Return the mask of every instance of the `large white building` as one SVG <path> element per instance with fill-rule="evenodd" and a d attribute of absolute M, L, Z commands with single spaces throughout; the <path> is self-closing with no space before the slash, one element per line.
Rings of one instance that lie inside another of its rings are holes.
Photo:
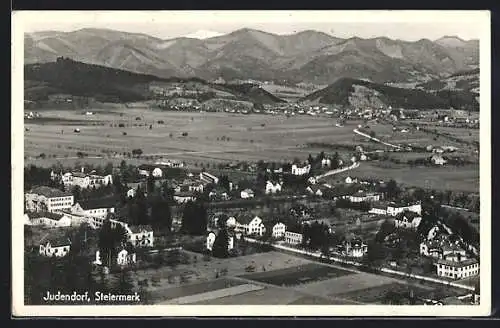
<path fill-rule="evenodd" d="M 116 199 L 112 198 L 102 198 L 104 199 L 83 200 L 77 203 L 75 203 L 71 209 L 71 213 L 87 216 L 93 217 L 106 218 L 109 213 L 115 213 L 115 207 Z"/>
<path fill-rule="evenodd" d="M 301 244 L 303 240 L 303 235 L 300 233 L 290 231 L 286 231 L 285 234 L 285 242 L 289 244 L 296 245 Z"/>
<path fill-rule="evenodd" d="M 373 202 L 380 201 L 382 197 L 383 196 L 379 193 L 367 193 L 362 191 L 358 191 L 358 192 L 352 195 L 349 195 L 348 198 L 351 202 L 355 203 L 364 202 Z"/>
<path fill-rule="evenodd" d="M 70 193 L 61 191 L 61 190 L 44 186 L 36 187 L 25 193 L 25 206 L 27 211 L 36 212 L 51 212 L 69 209 L 73 206 L 74 200 L 74 196 Z"/>
<path fill-rule="evenodd" d="M 68 227 L 72 225 L 71 217 L 67 215 L 62 213 L 45 212 L 36 212 L 28 214 L 29 219 L 29 225 L 38 226 L 51 227 L 55 228 L 56 227 Z"/>
<path fill-rule="evenodd" d="M 149 177 L 147 176 L 151 175 L 156 178 L 160 178 L 164 175 L 163 174 L 162 168 L 158 165 L 143 164 L 138 167 L 138 174 L 142 176 Z"/>
<path fill-rule="evenodd" d="M 421 203 L 409 204 L 405 205 L 392 203 L 387 206 L 387 215 L 395 216 L 399 214 L 400 213 L 407 211 L 414 212 L 420 215 L 421 215 L 422 210 Z"/>
<path fill-rule="evenodd" d="M 437 275 L 441 277 L 445 277 L 455 279 L 463 279 L 468 277 L 475 276 L 479 274 L 479 265 L 478 261 L 474 259 L 456 260 L 443 259 L 439 259 L 436 263 L 437 269 Z"/>
<path fill-rule="evenodd" d="M 94 172 L 90 172 L 89 174 L 85 173 L 83 167 L 81 172 L 69 172 L 59 175 L 51 172 L 51 176 L 53 180 L 57 179 L 59 177 L 65 186 L 69 187 L 74 186 L 78 186 L 83 189 L 92 188 L 97 188 L 108 185 L 113 183 L 112 175 L 108 174 L 103 176 L 95 174 Z"/>
<path fill-rule="evenodd" d="M 207 172 L 201 172 L 200 175 L 200 180 L 206 183 L 217 184 L 219 180 L 217 177 Z"/>

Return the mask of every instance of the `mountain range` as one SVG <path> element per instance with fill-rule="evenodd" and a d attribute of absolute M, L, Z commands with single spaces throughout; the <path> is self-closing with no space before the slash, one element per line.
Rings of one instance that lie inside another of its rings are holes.
<path fill-rule="evenodd" d="M 289 35 L 279 35 L 246 28 L 222 35 L 203 33 L 165 40 L 144 34 L 123 32 L 105 29 L 86 29 L 70 32 L 49 31 L 26 33 L 24 56 L 25 64 L 52 62 L 61 56 L 82 62 L 167 78 L 173 76 L 183 78 L 196 77 L 208 80 L 214 80 L 221 77 L 225 80 L 244 79 L 330 84 L 341 78 L 366 79 L 376 83 L 417 81 L 422 82 L 438 79 L 461 71 L 477 68 L 479 63 L 479 40 L 466 41 L 454 36 L 446 36 L 434 41 L 424 39 L 414 42 L 390 39 L 385 37 L 365 39 L 355 37 L 346 39 L 338 38 L 322 32 L 308 30 Z"/>

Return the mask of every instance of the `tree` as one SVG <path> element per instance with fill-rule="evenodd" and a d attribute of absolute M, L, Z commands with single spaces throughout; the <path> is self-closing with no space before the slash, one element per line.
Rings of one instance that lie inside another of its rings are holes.
<path fill-rule="evenodd" d="M 214 257 L 223 258 L 224 258 L 228 257 L 229 253 L 228 252 L 229 238 L 228 233 L 226 229 L 221 229 L 215 239 L 213 246 L 212 253 Z"/>
<path fill-rule="evenodd" d="M 148 194 L 150 194 L 154 193 L 155 189 L 155 180 L 152 174 L 149 174 L 147 178 L 147 190 Z"/>
<path fill-rule="evenodd" d="M 81 200 L 82 199 L 82 195 L 81 188 L 79 185 L 75 185 L 72 190 L 72 194 L 74 198 L 74 201 L 77 202 Z"/>
<path fill-rule="evenodd" d="M 401 191 L 397 184 L 395 180 L 392 179 L 388 181 L 388 182 L 385 189 L 386 197 L 389 199 L 397 199 Z"/>
<path fill-rule="evenodd" d="M 169 203 L 165 199 L 161 198 L 152 202 L 151 207 L 151 221 L 153 228 L 162 230 L 167 231 L 171 231 L 172 222 L 171 209 Z"/>
<path fill-rule="evenodd" d="M 111 267 L 112 261 L 117 255 L 117 248 L 121 246 L 127 239 L 127 235 L 125 230 L 122 225 L 118 225 L 112 229 L 111 222 L 108 218 L 103 224 L 99 231 L 98 238 L 99 236 L 98 245 L 99 249 L 101 258 L 103 263 L 106 263 L 108 267 Z"/>
<path fill-rule="evenodd" d="M 185 205 L 183 210 L 183 214 L 181 226 L 181 231 L 188 234 L 195 235 L 202 235 L 206 233 L 207 225 L 208 222 L 206 209 L 202 203 L 189 201 Z"/>
<path fill-rule="evenodd" d="M 230 182 L 228 176 L 226 175 L 222 175 L 219 180 L 218 184 L 223 188 L 228 191 L 229 191 Z"/>
<path fill-rule="evenodd" d="M 111 175 L 113 172 L 113 164 L 110 162 L 109 161 L 103 169 L 104 174 Z"/>
<path fill-rule="evenodd" d="M 140 157 L 143 153 L 142 149 L 133 149 L 132 151 L 132 155 L 135 157 Z"/>

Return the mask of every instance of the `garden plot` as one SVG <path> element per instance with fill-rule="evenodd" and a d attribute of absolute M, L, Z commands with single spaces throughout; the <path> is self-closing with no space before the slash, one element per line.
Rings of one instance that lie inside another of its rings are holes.
<path fill-rule="evenodd" d="M 346 275 L 352 274 L 352 272 L 345 270 L 313 263 L 305 265 L 278 270 L 263 272 L 240 276 L 243 278 L 279 286 L 294 286 L 320 280 L 329 279 Z"/>

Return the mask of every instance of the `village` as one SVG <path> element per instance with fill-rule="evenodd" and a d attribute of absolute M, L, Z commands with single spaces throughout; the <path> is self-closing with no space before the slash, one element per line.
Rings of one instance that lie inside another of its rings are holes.
<path fill-rule="evenodd" d="M 190 167 L 183 162 L 164 159 L 136 166 L 123 163 L 118 167 L 109 166 L 96 170 L 88 167 L 72 168 L 31 169 L 27 171 L 29 187 L 25 192 L 25 251 L 40 258 L 65 258 L 84 254 L 93 271 L 111 275 L 160 261 L 155 259 L 167 252 L 183 250 L 191 255 L 218 259 L 243 258 L 255 252 L 284 249 L 298 256 L 314 256 L 323 261 L 352 263 L 367 270 L 403 272 L 409 277 L 422 277 L 448 284 L 465 284 L 476 293 L 470 302 L 478 302 L 477 281 L 479 274 L 479 236 L 464 216 L 446 213 L 439 200 L 443 195 L 436 191 L 406 190 L 398 186 L 394 180 L 387 181 L 362 179 L 350 174 L 350 170 L 359 165 L 360 157 L 342 158 L 338 154 L 321 153 L 302 161 L 298 160 L 279 166 L 261 161 L 250 165 L 254 179 L 237 178 L 243 169 L 238 165 L 228 165 L 226 174 L 210 173 L 208 169 Z M 442 304 L 442 300 L 426 298 L 424 304 Z M 249 264 L 247 272 L 255 270 L 255 264 Z M 187 279 L 181 274 L 179 284 L 183 284 Z"/>

